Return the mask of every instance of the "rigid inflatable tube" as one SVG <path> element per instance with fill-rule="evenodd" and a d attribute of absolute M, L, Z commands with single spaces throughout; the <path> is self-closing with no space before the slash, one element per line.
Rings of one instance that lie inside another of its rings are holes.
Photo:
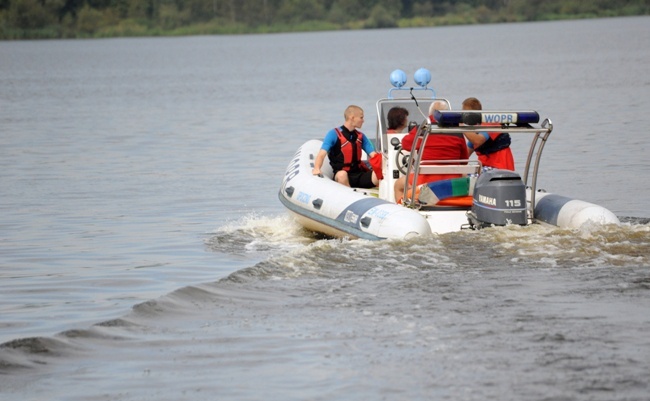
<path fill-rule="evenodd" d="M 536 220 L 549 224 L 563 228 L 575 229 L 579 228 L 585 223 L 590 221 L 599 224 L 620 224 L 618 217 L 607 209 L 595 204 L 550 193 L 542 192 L 536 192 L 534 214 Z"/>
<path fill-rule="evenodd" d="M 290 211 L 300 216 L 304 226 L 336 236 L 349 236 L 366 239 L 403 239 L 418 235 L 426 235 L 431 233 L 430 227 L 425 217 L 415 211 L 387 201 L 368 196 L 335 182 L 328 177 L 319 177 L 312 175 L 312 163 L 321 145 L 321 141 L 311 140 L 301 146 L 287 168 L 279 196 L 280 200 Z"/>

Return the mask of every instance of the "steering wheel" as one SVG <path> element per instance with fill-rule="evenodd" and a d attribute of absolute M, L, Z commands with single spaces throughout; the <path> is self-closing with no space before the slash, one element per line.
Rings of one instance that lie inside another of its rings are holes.
<path fill-rule="evenodd" d="M 396 151 L 395 158 L 395 163 L 399 171 L 404 175 L 406 174 L 407 170 L 410 160 L 410 155 L 402 148 L 401 143 L 399 139 L 395 137 L 390 139 L 390 143 Z"/>
<path fill-rule="evenodd" d="M 391 143 L 396 151 L 397 151 L 395 161 L 397 168 L 403 175 L 406 175 L 409 164 L 411 161 L 411 155 L 406 151 L 402 148 L 401 143 L 397 138 L 392 138 Z M 424 120 L 419 126 L 416 138 L 419 138 L 421 133 L 425 130 L 428 124 L 428 120 Z"/>
<path fill-rule="evenodd" d="M 395 148 L 397 150 L 396 155 L 395 162 L 398 170 L 404 175 L 407 173 L 407 169 L 410 162 L 410 154 L 402 148 L 401 144 Z"/>

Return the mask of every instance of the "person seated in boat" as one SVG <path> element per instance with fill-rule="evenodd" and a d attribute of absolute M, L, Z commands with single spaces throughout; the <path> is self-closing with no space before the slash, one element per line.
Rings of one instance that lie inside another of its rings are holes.
<path fill-rule="evenodd" d="M 408 110 L 402 107 L 396 106 L 391 108 L 387 114 L 387 134 L 402 133 L 408 125 L 408 118 L 409 114 Z"/>
<path fill-rule="evenodd" d="M 327 132 L 314 162 L 312 173 L 320 176 L 324 159 L 328 155 L 334 174 L 334 180 L 343 185 L 361 188 L 372 188 L 378 186 L 379 180 L 376 172 L 368 168 L 362 160 L 362 149 L 370 159 L 382 157 L 375 150 L 373 143 L 359 130 L 364 122 L 364 113 L 361 107 L 354 105 L 349 105 L 344 112 L 344 124 Z"/>
<path fill-rule="evenodd" d="M 447 134 L 430 134 L 423 148 L 421 160 L 461 160 L 469 158 L 468 149 L 463 135 L 459 133 L 449 133 Z M 420 185 L 429 182 L 461 177 L 459 174 L 419 174 L 416 185 Z M 395 201 L 399 203 L 403 200 L 406 183 L 406 176 L 402 176 L 395 182 L 394 191 Z M 417 134 L 419 127 L 414 127 L 401 141 L 403 150 L 408 150 L 412 149 L 413 143 Z M 448 107 L 446 102 L 438 101 L 434 101 L 429 108 L 429 118 L 432 123 L 436 122 L 433 114 L 435 110 L 446 110 Z M 413 183 L 413 173 L 409 178 L 409 183 Z M 420 143 L 418 143 L 416 149 L 420 149 Z"/>
<path fill-rule="evenodd" d="M 468 140 L 467 144 L 469 154 L 475 152 L 479 160 L 484 167 L 489 167 L 515 171 L 514 159 L 510 147 L 511 139 L 509 133 L 491 133 L 483 131 L 481 132 L 465 132 L 465 136 Z M 463 110 L 482 110 L 482 104 L 477 98 L 471 97 L 463 100 L 462 107 Z"/>

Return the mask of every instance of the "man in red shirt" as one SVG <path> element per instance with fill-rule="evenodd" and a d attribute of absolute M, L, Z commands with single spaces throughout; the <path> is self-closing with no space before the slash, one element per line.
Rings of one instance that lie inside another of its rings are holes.
<path fill-rule="evenodd" d="M 462 134 L 448 133 L 450 134 L 430 134 L 424 146 L 421 161 L 436 160 L 456 160 L 460 159 L 465 160 L 469 158 L 469 152 L 464 138 Z M 462 175 L 456 174 L 419 174 L 416 186 L 424 183 L 447 179 L 460 177 Z M 404 196 L 406 177 L 402 176 L 396 181 L 394 187 L 395 201 L 400 202 Z M 402 140 L 402 149 L 410 151 L 418 131 L 418 127 L 414 127 Z M 433 116 L 434 110 L 445 110 L 448 108 L 446 103 L 441 101 L 436 101 L 431 104 L 429 111 L 429 118 L 432 123 L 436 122 Z M 413 183 L 413 173 L 409 178 L 409 184 Z M 421 144 L 419 142 L 416 149 L 419 149 Z"/>

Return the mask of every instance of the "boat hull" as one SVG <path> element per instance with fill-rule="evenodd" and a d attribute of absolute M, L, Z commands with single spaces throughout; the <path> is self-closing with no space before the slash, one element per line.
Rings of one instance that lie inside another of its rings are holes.
<path fill-rule="evenodd" d="M 323 176 L 314 176 L 312 172 L 314 160 L 322 144 L 321 140 L 310 140 L 299 148 L 287 167 L 278 196 L 283 204 L 304 228 L 333 237 L 357 239 L 379 240 L 384 239 L 406 239 L 418 236 L 456 232 L 471 226 L 467 214 L 470 208 L 456 207 L 436 207 L 432 210 L 412 209 L 378 197 L 377 191 L 351 188 L 340 184 L 332 180 L 332 171 L 327 158 L 322 168 Z M 527 223 L 536 222 L 569 229 L 576 229 L 589 222 L 602 225 L 607 224 L 620 224 L 619 219 L 606 208 L 587 202 L 537 190 L 535 195 L 534 220 Z M 378 194 L 382 193 L 381 186 L 392 185 L 391 180 L 383 180 Z M 532 197 L 530 189 L 526 189 L 526 199 L 529 204 Z"/>
<path fill-rule="evenodd" d="M 425 218 L 416 211 L 367 194 L 358 190 L 341 185 L 331 179 L 331 169 L 323 168 L 324 177 L 312 175 L 313 163 L 322 143 L 318 140 L 310 140 L 301 146 L 295 154 L 288 166 L 279 193 L 279 199 L 305 228 L 331 236 L 367 239 L 371 240 L 386 239 L 405 239 L 415 236 L 431 234 L 431 229 Z M 329 164 L 326 159 L 325 165 Z"/>

